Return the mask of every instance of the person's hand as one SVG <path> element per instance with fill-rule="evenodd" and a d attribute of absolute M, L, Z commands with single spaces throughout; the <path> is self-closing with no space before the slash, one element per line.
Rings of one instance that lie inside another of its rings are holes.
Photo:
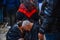
<path fill-rule="evenodd" d="M 24 40 L 24 38 L 19 38 L 21 39 L 17 39 L 20 40 Z"/>
<path fill-rule="evenodd" d="M 38 36 L 39 40 L 44 40 L 44 34 L 38 33 Z"/>

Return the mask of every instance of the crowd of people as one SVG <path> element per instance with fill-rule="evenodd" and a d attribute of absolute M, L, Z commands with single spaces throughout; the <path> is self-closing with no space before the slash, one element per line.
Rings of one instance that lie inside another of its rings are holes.
<path fill-rule="evenodd" d="M 44 40 L 44 34 L 46 38 L 46 40 L 60 40 L 60 7 L 59 0 L 3 0 L 2 3 L 4 3 L 0 6 L 3 6 L 4 10 L 3 11 L 4 13 L 3 14 L 7 16 L 4 16 L 8 19 L 4 19 L 9 23 L 9 27 L 10 25 L 11 27 L 7 33 L 6 36 L 6 40 Z"/>

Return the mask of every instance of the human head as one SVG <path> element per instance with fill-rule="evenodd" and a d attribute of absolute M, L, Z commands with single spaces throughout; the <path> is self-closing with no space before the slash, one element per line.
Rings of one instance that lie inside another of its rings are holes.
<path fill-rule="evenodd" d="M 32 29 L 33 23 L 29 22 L 31 21 L 26 20 L 24 22 L 23 20 L 22 26 L 25 31 L 30 31 Z"/>

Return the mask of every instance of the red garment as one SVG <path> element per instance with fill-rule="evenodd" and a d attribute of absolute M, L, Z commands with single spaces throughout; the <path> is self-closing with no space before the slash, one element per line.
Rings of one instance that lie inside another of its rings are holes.
<path fill-rule="evenodd" d="M 25 4 L 21 4 L 18 10 L 18 12 L 21 12 L 22 13 L 29 18 L 32 18 L 30 17 L 34 15 L 32 14 L 35 14 L 37 11 L 38 10 L 34 7 L 30 8 L 33 10 L 29 11 L 28 10 L 24 5 Z"/>

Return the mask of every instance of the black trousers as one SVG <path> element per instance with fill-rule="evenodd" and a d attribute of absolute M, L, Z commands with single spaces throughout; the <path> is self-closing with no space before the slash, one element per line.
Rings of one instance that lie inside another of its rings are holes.
<path fill-rule="evenodd" d="M 13 26 L 16 21 L 16 11 L 17 13 L 16 9 L 10 9 L 12 10 L 7 10 L 7 21 L 10 26 Z"/>

